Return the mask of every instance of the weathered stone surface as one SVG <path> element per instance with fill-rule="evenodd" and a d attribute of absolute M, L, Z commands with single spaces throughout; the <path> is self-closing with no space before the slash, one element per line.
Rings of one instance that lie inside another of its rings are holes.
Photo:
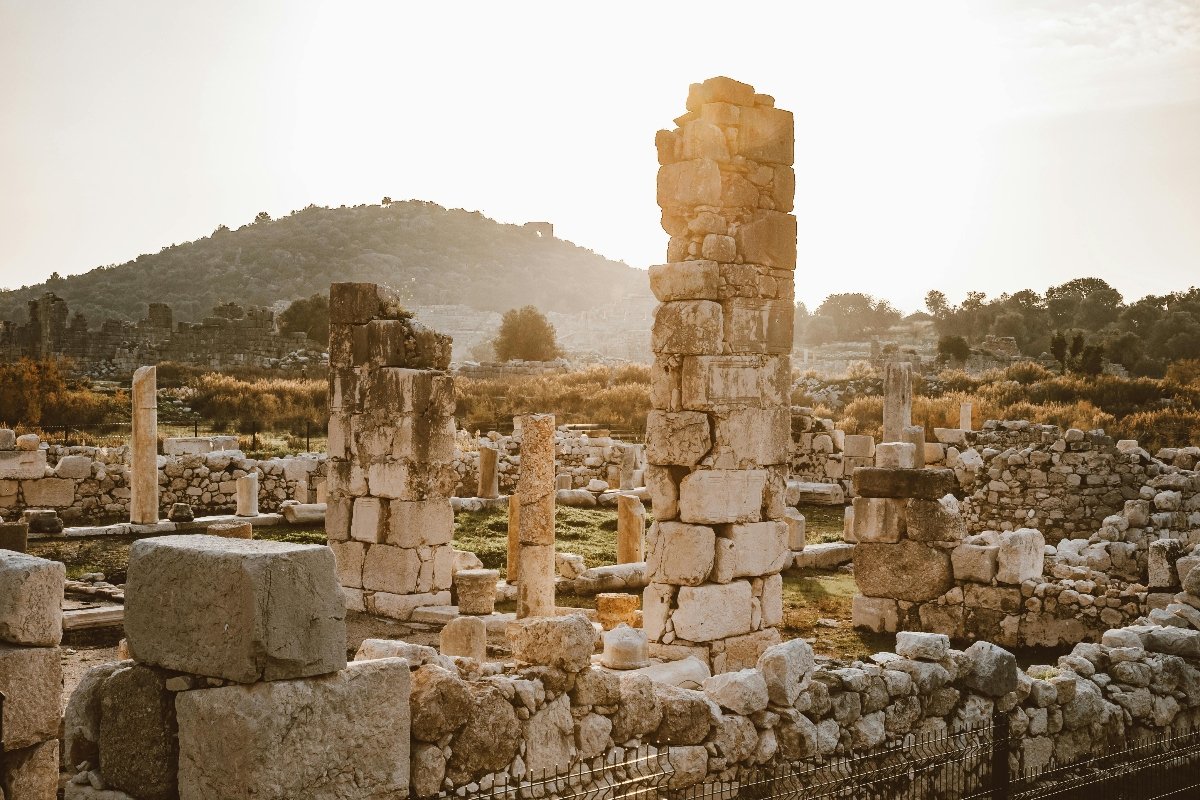
<path fill-rule="evenodd" d="M 243 682 L 312 676 L 335 671 L 345 667 L 345 604 L 336 580 L 333 555 L 327 547 L 266 541 L 225 539 L 200 535 L 182 535 L 139 540 L 131 548 L 126 587 L 125 631 L 138 660 L 171 669 Z"/>
<path fill-rule="evenodd" d="M 116 670 L 134 666 L 132 661 L 120 661 L 96 665 L 85 672 L 69 698 L 63 717 L 63 749 L 62 754 L 64 767 L 71 768 L 85 761 L 94 765 L 99 764 L 99 748 L 101 705 L 101 694 L 105 682 Z"/>
<path fill-rule="evenodd" d="M 762 672 L 757 669 L 746 669 L 734 672 L 728 672 L 712 676 L 704 681 L 703 690 L 706 695 L 720 706 L 736 714 L 751 715 L 766 708 L 769 702 L 768 686 Z"/>
<path fill-rule="evenodd" d="M 1018 676 L 1018 668 L 1015 656 L 997 645 L 986 641 L 977 641 L 964 651 L 965 669 L 961 670 L 959 680 L 968 687 L 986 696 L 999 697 L 1017 688 Z"/>
<path fill-rule="evenodd" d="M 21 481 L 21 490 L 27 505 L 32 507 L 55 508 L 66 508 L 73 505 L 75 497 L 75 481 L 66 478 L 49 477 L 38 480 L 29 480 Z"/>
<path fill-rule="evenodd" d="M 706 300 L 665 302 L 658 306 L 655 312 L 651 346 L 654 352 L 681 355 L 720 355 L 723 330 L 723 316 L 721 304 Z"/>
<path fill-rule="evenodd" d="M 2 740 L 0 746 L 3 751 L 16 750 L 58 737 L 60 700 L 62 691 L 62 673 L 59 648 L 53 647 L 18 647 L 0 643 L 0 690 L 6 697 L 3 708 Z"/>
<path fill-rule="evenodd" d="M 1040 531 L 1028 528 L 1022 528 L 1015 531 L 1002 533 L 999 540 L 998 563 L 996 578 L 1000 583 L 1018 584 L 1026 580 L 1039 579 L 1042 574 L 1044 561 L 1045 541 Z"/>
<path fill-rule="evenodd" d="M 168 800 L 176 796 L 176 779 L 178 755 L 175 696 L 164 687 L 166 678 L 162 671 L 137 664 L 114 671 L 104 682 L 100 690 L 101 705 L 99 746 L 100 768 L 109 787 L 149 800 Z"/>
<path fill-rule="evenodd" d="M 487 638 L 487 628 L 483 620 L 478 617 L 468 616 L 459 616 L 447 622 L 440 634 L 440 650 L 443 655 L 469 657 L 481 663 L 486 660 Z"/>
<path fill-rule="evenodd" d="M 875 464 L 876 468 L 897 469 L 912 469 L 917 468 L 916 459 L 916 448 L 912 443 L 897 441 L 885 441 L 876 446 L 875 453 Z"/>
<path fill-rule="evenodd" d="M 436 742 L 460 729 L 469 716 L 473 701 L 469 687 L 455 672 L 435 664 L 426 664 L 412 673 L 412 713 L 411 728 L 413 737 L 421 741 Z"/>
<path fill-rule="evenodd" d="M 451 744 L 451 754 L 447 764 L 446 774 L 456 785 L 462 785 L 485 774 L 504 769 L 517 753 L 521 737 L 521 727 L 513 706 L 495 686 L 472 686 L 472 702 L 466 722 Z"/>
<path fill-rule="evenodd" d="M 680 484 L 679 503 L 681 521 L 689 523 L 708 524 L 751 522 L 760 520 L 767 477 L 765 470 L 701 470 L 687 475 Z"/>
<path fill-rule="evenodd" d="M 712 713 L 708 701 L 703 693 L 694 690 L 663 684 L 656 684 L 654 688 L 662 709 L 662 717 L 659 725 L 650 738 L 657 745 L 694 745 L 703 742 L 710 730 Z"/>
<path fill-rule="evenodd" d="M 856 497 L 853 501 L 853 537 L 856 542 L 868 542 L 891 543 L 898 542 L 904 535 L 907 529 L 906 516 L 907 506 L 904 500 L 884 498 Z"/>
<path fill-rule="evenodd" d="M 967 581 L 990 584 L 995 577 L 998 567 L 999 545 L 982 545 L 963 543 L 951 551 L 952 566 L 955 579 L 959 581 Z"/>
<path fill-rule="evenodd" d="M 682 300 L 720 300 L 720 274 L 718 262 L 710 260 L 692 260 L 656 265 L 649 267 L 650 286 L 655 298 L 662 302 Z"/>
<path fill-rule="evenodd" d="M 967 534 L 966 523 L 961 513 L 958 501 L 953 495 L 947 495 L 937 500 L 928 500 L 914 499 L 908 501 L 906 509 L 906 528 L 908 538 L 918 541 L 937 542 L 954 542 L 963 539 Z"/>
<path fill-rule="evenodd" d="M 46 451 L 39 449 L 33 450 L 0 450 L 0 479 L 9 480 L 38 480 L 44 478 L 47 466 Z"/>
<path fill-rule="evenodd" d="M 894 544 L 860 543 L 854 548 L 854 573 L 856 582 L 863 594 L 873 597 L 884 597 L 915 602 L 923 602 L 934 599 L 949 590 L 953 583 L 950 558 L 946 552 L 917 542 L 904 540 Z"/>
<path fill-rule="evenodd" d="M 21 750 L 4 754 L 2 767 L 0 767 L 0 798 L 8 797 L 12 800 L 55 800 L 58 796 L 59 770 L 59 742 L 52 739 Z"/>
<path fill-rule="evenodd" d="M 677 412 L 651 411 L 646 418 L 647 459 L 651 464 L 664 465 L 694 466 L 707 454 L 712 446 L 711 430 L 707 414 L 697 411 L 681 411 Z"/>
<path fill-rule="evenodd" d="M 590 621 L 579 613 L 560 617 L 533 618 L 519 621 L 509 626 L 508 635 L 514 658 L 523 663 L 541 666 L 549 666 L 569 672 L 578 672 L 587 668 L 596 646 L 596 632 Z"/>
<path fill-rule="evenodd" d="M 135 371 L 132 378 L 132 430 L 130 452 L 130 522 L 137 524 L 155 524 L 159 518 L 159 490 L 157 460 L 157 419 L 156 366 L 142 366 Z"/>
<path fill-rule="evenodd" d="M 713 568 L 714 560 L 715 533 L 711 527 L 673 522 L 657 522 L 652 525 L 648 538 L 647 570 L 655 582 L 677 585 L 697 586 L 703 583 Z"/>
<path fill-rule="evenodd" d="M 721 535 L 732 543 L 735 566 L 732 577 L 760 576 L 778 572 L 786 566 L 791 557 L 787 539 L 788 531 L 786 522 L 774 520 L 763 522 L 730 525 Z"/>
<path fill-rule="evenodd" d="M 612 738 L 615 742 L 622 743 L 655 730 L 659 727 L 662 719 L 662 705 L 655 691 L 655 683 L 645 676 L 635 672 L 621 677 L 620 685 L 620 701 L 613 718 Z"/>
<path fill-rule="evenodd" d="M 950 652 L 950 640 L 948 636 L 942 634 L 918 632 L 902 631 L 897 633 L 896 639 L 895 652 L 905 658 L 937 662 L 947 657 Z"/>
<path fill-rule="evenodd" d="M 752 599 L 750 584 L 742 579 L 728 584 L 709 584 L 694 587 L 684 586 L 679 589 L 678 608 L 672 615 L 677 635 L 686 640 L 696 642 L 706 642 L 746 633 L 752 629 Z"/>
<path fill-rule="evenodd" d="M 899 623 L 899 612 L 896 600 L 889 598 L 871 597 L 857 594 L 852 600 L 852 623 L 854 627 L 868 630 L 877 633 L 893 633 L 897 631 Z"/>
<path fill-rule="evenodd" d="M 862 497 L 907 498 L 938 500 L 948 494 L 960 494 L 961 489 L 953 471 L 948 469 L 885 469 L 862 466 L 854 471 L 853 478 L 855 493 Z"/>
<path fill-rule="evenodd" d="M 574 722 L 571 712 L 569 698 L 561 694 L 557 699 L 547 704 L 522 723 L 522 737 L 525 742 L 525 761 L 527 769 L 534 773 L 539 773 L 543 770 L 550 772 L 562 770 L 570 766 L 576 754 L 574 738 Z"/>
<path fill-rule="evenodd" d="M 0 549 L 0 641 L 31 646 L 55 646 L 62 640 L 62 603 L 65 568 L 63 563 Z"/>
<path fill-rule="evenodd" d="M 442 748 L 429 743 L 418 743 L 413 746 L 411 754 L 411 794 L 418 798 L 432 797 L 441 791 L 445 774 L 446 758 Z"/>
<path fill-rule="evenodd" d="M 814 668 L 814 654 L 811 646 L 802 639 L 797 638 L 767 648 L 759 658 L 757 666 L 765 681 L 770 701 L 776 705 L 792 706 L 801 692 L 807 687 Z"/>
<path fill-rule="evenodd" d="M 182 692 L 176 701 L 179 727 L 179 800 L 207 800 L 218 797 L 252 797 L 282 800 L 299 797 L 374 798 L 409 792 L 409 667 L 402 658 L 354 662 L 340 672 L 317 678 Z"/>

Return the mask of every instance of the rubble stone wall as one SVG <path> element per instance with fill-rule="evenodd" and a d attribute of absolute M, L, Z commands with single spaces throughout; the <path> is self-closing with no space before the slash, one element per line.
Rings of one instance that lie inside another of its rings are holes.
<path fill-rule="evenodd" d="M 832 419 L 816 417 L 809 408 L 793 408 L 791 419 L 792 438 L 789 453 L 789 478 L 803 482 L 835 483 L 841 486 L 846 497 L 853 497 L 853 469 L 874 464 L 874 442 L 871 436 L 849 435 L 835 427 Z"/>
<path fill-rule="evenodd" d="M 555 434 L 556 468 L 558 476 L 571 475 L 572 488 L 584 488 L 591 480 L 600 479 L 616 489 L 620 482 L 621 465 L 626 449 L 634 445 L 620 441 L 609 436 L 597 436 L 586 432 L 560 429 Z M 460 497 L 475 497 L 478 489 L 479 447 L 492 447 L 498 450 L 497 468 L 500 494 L 511 494 L 515 490 L 520 461 L 520 437 L 492 431 L 477 438 L 462 431 L 458 432 L 455 466 L 460 477 L 455 494 Z"/>

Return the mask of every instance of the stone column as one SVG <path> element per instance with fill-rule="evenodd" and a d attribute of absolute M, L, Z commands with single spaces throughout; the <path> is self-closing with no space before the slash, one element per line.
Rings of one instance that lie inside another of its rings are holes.
<path fill-rule="evenodd" d="M 497 570 L 481 569 L 471 569 L 469 570 L 460 570 L 455 574 L 454 581 L 457 590 L 459 613 L 465 615 L 490 615 L 494 612 L 496 590 L 499 574 Z"/>
<path fill-rule="evenodd" d="M 454 556 L 452 542 L 454 518 L 449 499 L 460 479 L 455 467 L 454 382 L 447 372 L 452 340 L 413 321 L 392 289 L 368 283 L 335 283 L 330 288 L 330 409 L 326 525 L 327 537 L 337 560 L 338 573 L 349 608 L 398 619 L 408 619 L 418 607 L 449 605 Z"/>
<path fill-rule="evenodd" d="M 617 563 L 622 564 L 644 561 L 645 508 L 640 499 L 633 495 L 622 495 L 617 496 L 618 521 L 617 534 Z"/>
<path fill-rule="evenodd" d="M 918 425 L 910 425 L 903 428 L 901 441 L 912 444 L 914 448 L 913 463 L 913 467 L 920 469 L 925 467 L 925 458 L 924 454 L 925 442 L 925 431 L 924 426 Z"/>
<path fill-rule="evenodd" d="M 156 366 L 142 366 L 135 371 L 132 381 L 132 401 L 133 405 L 130 488 L 130 521 L 134 524 L 156 524 L 159 519 L 159 492 L 157 458 L 157 427 Z"/>
<path fill-rule="evenodd" d="M 515 491 L 509 497 L 508 531 L 507 554 L 506 583 L 511 585 L 517 583 L 519 570 L 519 532 L 520 498 Z"/>
<path fill-rule="evenodd" d="M 479 458 L 477 496 L 481 498 L 491 499 L 499 497 L 499 488 L 497 467 L 499 452 L 495 447 L 480 447 L 479 452 Z"/>
<path fill-rule="evenodd" d="M 961 430 L 968 431 L 972 430 L 973 418 L 972 420 L 973 404 L 970 402 L 964 402 L 960 404 L 960 412 L 959 427 Z"/>
<path fill-rule="evenodd" d="M 521 441 L 517 491 L 519 499 L 518 524 L 518 583 L 517 618 L 554 615 L 555 561 L 554 555 L 555 479 L 554 415 L 530 414 L 520 418 Z"/>
<path fill-rule="evenodd" d="M 259 499 L 259 484 L 257 472 L 252 472 L 238 478 L 236 482 L 236 516 L 256 517 L 259 513 L 258 503 Z"/>
<path fill-rule="evenodd" d="M 883 442 L 903 442 L 903 429 L 911 424 L 912 386 L 910 363 L 887 363 L 884 370 Z"/>
<path fill-rule="evenodd" d="M 762 650 L 781 640 L 776 628 L 782 620 L 782 568 L 789 559 L 784 499 L 790 431 L 789 396 L 797 226 L 792 211 L 795 181 L 793 117 L 748 85 L 720 76 L 692 86 L 677 129 L 660 131 L 655 139 L 660 163 L 657 189 L 663 227 L 670 235 L 666 263 L 649 268 L 650 285 L 658 301 L 652 333 L 651 411 L 647 418 L 646 483 L 651 492 L 656 522 L 647 536 L 647 588 L 644 593 L 643 618 L 652 654 L 671 659 L 697 654 L 719 672 L 754 666 Z"/>
<path fill-rule="evenodd" d="M 620 475 L 620 490 L 627 491 L 638 488 L 637 474 L 641 467 L 644 446 L 632 444 L 626 445 L 622 454 L 622 461 Z"/>

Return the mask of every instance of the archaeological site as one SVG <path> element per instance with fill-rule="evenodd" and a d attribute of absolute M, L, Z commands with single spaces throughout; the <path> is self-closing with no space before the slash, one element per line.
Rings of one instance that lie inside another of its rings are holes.
<path fill-rule="evenodd" d="M 0 799 L 5 800 L 363 800 L 447 798 L 1062 798 L 1200 796 L 1200 449 L 1183 436 L 1164 446 L 1041 421 L 984 419 L 966 395 L 945 394 L 955 425 L 931 414 L 921 360 L 881 351 L 870 429 L 836 421 L 832 403 L 809 403 L 808 351 L 794 353 L 797 289 L 819 265 L 797 264 L 807 222 L 798 208 L 797 135 L 805 121 L 747 83 L 717 76 L 690 86 L 678 118 L 653 138 L 666 260 L 647 271 L 653 311 L 625 325 L 652 359 L 641 427 L 618 431 L 533 406 L 485 432 L 462 423 L 464 386 L 505 377 L 452 369 L 453 336 L 410 310 L 404 289 L 347 277 L 328 286 L 328 351 L 278 327 L 270 309 L 222 309 L 201 323 L 173 323 L 171 307 L 156 303 L 142 323 L 105 322 L 97 332 L 50 293 L 31 304 L 28 325 L 0 324 L 0 355 L 71 355 L 120 380 L 131 424 L 122 444 L 75 443 L 27 428 L 0 428 Z M 250 452 L 245 435 L 183 435 L 160 420 L 162 361 L 222 366 L 327 366 L 327 436 L 306 452 Z M 546 378 L 531 367 L 526 388 Z"/>

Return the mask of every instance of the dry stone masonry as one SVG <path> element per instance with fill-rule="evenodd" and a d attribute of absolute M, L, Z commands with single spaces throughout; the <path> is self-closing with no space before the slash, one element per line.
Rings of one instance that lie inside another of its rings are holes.
<path fill-rule="evenodd" d="M 781 569 L 790 558 L 784 512 L 790 421 L 789 399 L 796 241 L 793 158 L 793 117 L 748 85 L 720 76 L 692 86 L 677 128 L 658 132 L 658 197 L 664 229 L 670 234 L 666 264 L 650 267 L 651 287 L 658 301 L 652 334 L 652 410 L 647 417 L 646 478 L 657 519 L 648 537 L 647 567 L 650 584 L 644 592 L 644 622 L 652 654 L 679 659 L 693 654 L 718 673 L 753 665 L 764 650 L 778 641 L 782 609 Z"/>
<path fill-rule="evenodd" d="M 414 323 L 392 290 L 370 283 L 335 283 L 330 289 L 330 408 L 326 530 L 349 608 L 406 620 L 417 607 L 451 604 L 453 511 L 449 499 L 456 487 L 454 410 L 456 401 L 452 377 L 445 373 L 450 354 L 450 339 Z"/>

